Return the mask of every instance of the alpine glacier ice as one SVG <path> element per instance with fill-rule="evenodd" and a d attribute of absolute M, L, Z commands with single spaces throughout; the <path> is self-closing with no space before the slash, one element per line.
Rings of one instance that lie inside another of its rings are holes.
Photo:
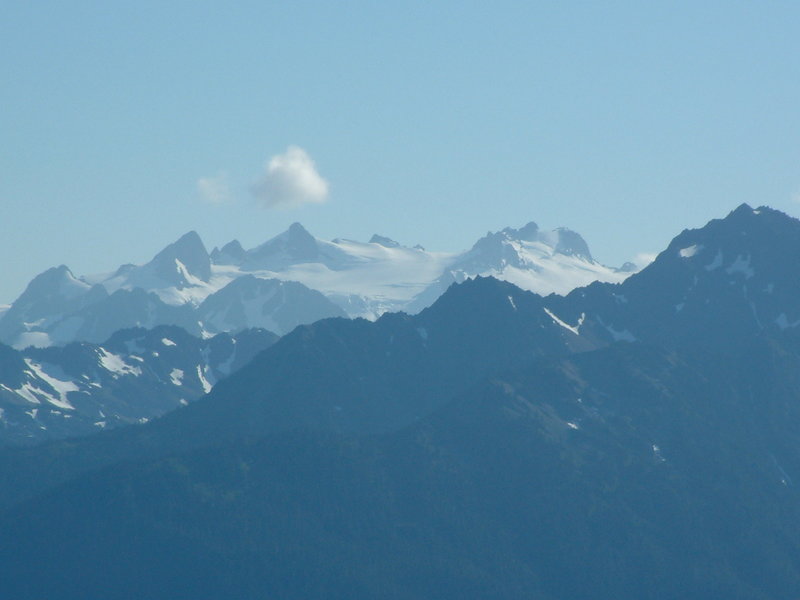
<path fill-rule="evenodd" d="M 55 267 L 36 277 L 17 301 L 0 313 L 0 340 L 18 348 L 64 344 L 77 340 L 99 343 L 123 327 L 152 327 L 163 324 L 179 325 L 194 335 L 204 336 L 258 326 L 282 335 L 299 325 L 330 317 L 361 317 L 373 320 L 387 312 L 405 311 L 413 314 L 432 304 L 451 285 L 479 276 L 493 276 L 539 294 L 563 294 L 594 281 L 621 282 L 634 271 L 629 264 L 618 270 L 595 262 L 584 239 L 566 227 L 546 232 L 532 222 L 519 229 L 507 228 L 484 236 L 468 251 L 457 253 L 427 251 L 420 246 L 408 247 L 377 233 L 366 243 L 346 239 L 322 240 L 312 235 L 299 223 L 253 249 L 245 250 L 236 239 L 209 253 L 197 233 L 192 230 L 162 250 L 144 265 L 123 265 L 112 273 L 76 277 L 66 266 Z"/>

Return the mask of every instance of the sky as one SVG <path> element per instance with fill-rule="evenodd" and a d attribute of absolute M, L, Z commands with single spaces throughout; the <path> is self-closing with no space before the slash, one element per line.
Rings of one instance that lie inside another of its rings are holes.
<path fill-rule="evenodd" d="M 768 205 L 800 217 L 800 4 L 793 2 L 364 2 L 137 2 L 1 2 L 0 36 L 0 304 L 13 302 L 34 274 L 64 263 L 77 275 L 111 271 L 123 263 L 142 263 L 187 231 L 197 230 L 209 249 L 235 239 L 252 248 L 298 221 L 318 237 L 367 240 L 374 232 L 431 250 L 454 251 L 468 248 L 486 232 L 534 221 L 544 228 L 566 226 L 583 234 L 597 260 L 612 266 L 664 248 L 675 234 L 726 214 L 740 204 Z"/>

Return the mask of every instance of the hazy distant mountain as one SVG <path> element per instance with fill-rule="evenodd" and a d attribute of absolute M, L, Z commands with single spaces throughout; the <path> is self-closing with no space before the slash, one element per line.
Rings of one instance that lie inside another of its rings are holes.
<path fill-rule="evenodd" d="M 196 313 L 205 330 L 213 333 L 239 330 L 250 327 L 261 327 L 271 331 L 289 332 L 299 325 L 331 317 L 346 317 L 345 312 L 332 303 L 320 293 L 296 282 L 257 278 L 251 275 L 244 275 L 232 281 L 220 290 L 207 297 L 197 309 Z"/>
<path fill-rule="evenodd" d="M 800 223 L 774 210 L 742 206 L 725 218 L 679 235 L 652 265 L 620 284 L 596 283 L 566 295 L 543 297 L 497 279 L 480 277 L 452 287 L 420 315 L 386 314 L 376 321 L 329 319 L 296 328 L 198 401 L 149 423 L 75 441 L 0 453 L 0 580 L 16 597 L 375 598 L 711 599 L 776 600 L 792 597 L 800 587 L 800 364 L 797 266 L 790 259 L 800 241 Z M 46 563 L 47 577 L 35 576 Z"/>
<path fill-rule="evenodd" d="M 142 423 L 195 400 L 210 391 L 213 384 L 232 373 L 251 360 L 253 356 L 276 341 L 277 336 L 265 330 L 245 330 L 235 335 L 221 334 L 209 339 L 200 339 L 175 326 L 160 326 L 149 330 L 140 328 L 119 331 L 101 345 L 75 342 L 65 346 L 18 351 L 0 343 L 0 444 L 28 444 L 45 440 L 82 435 L 127 424 Z"/>
<path fill-rule="evenodd" d="M 45 346 L 78 340 L 100 343 L 118 328 L 175 324 L 198 336 L 247 326 L 264 327 L 283 335 L 299 324 L 307 324 L 321 318 L 340 316 L 375 318 L 388 311 L 418 312 L 441 296 L 450 284 L 480 275 L 490 275 L 540 293 L 562 293 L 595 280 L 622 281 L 630 272 L 608 268 L 594 261 L 584 240 L 576 233 L 566 229 L 542 232 L 533 222 L 518 231 L 509 228 L 481 239 L 470 251 L 461 254 L 428 252 L 419 246 L 408 248 L 385 236 L 374 235 L 368 243 L 339 239 L 328 241 L 317 239 L 296 222 L 285 232 L 248 251 L 235 240 L 209 254 L 198 235 L 191 231 L 164 249 L 145 265 L 124 265 L 112 274 L 75 277 L 65 265 L 38 275 L 19 298 L 0 317 L 0 341 L 21 349 L 28 345 Z"/>

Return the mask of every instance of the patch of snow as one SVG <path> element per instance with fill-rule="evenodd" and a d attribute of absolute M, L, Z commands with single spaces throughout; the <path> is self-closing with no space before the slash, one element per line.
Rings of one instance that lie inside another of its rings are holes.
<path fill-rule="evenodd" d="M 723 263 L 723 255 L 721 251 L 722 250 L 718 250 L 716 255 L 712 262 L 705 266 L 705 271 L 712 271 L 720 267 Z"/>
<path fill-rule="evenodd" d="M 188 405 L 188 401 L 182 398 L 179 401 L 179 403 L 183 406 L 184 406 Z"/>
<path fill-rule="evenodd" d="M 579 336 L 579 328 L 583 321 L 584 316 L 583 314 L 577 326 L 573 326 L 569 325 L 556 316 L 552 311 L 545 307 L 543 310 L 555 323 L 568 330 L 574 334 Z"/>
<path fill-rule="evenodd" d="M 738 255 L 735 261 L 725 270 L 729 274 L 740 273 L 744 274 L 745 278 L 748 279 L 752 277 L 755 273 L 754 269 L 750 266 L 750 255 L 743 257 L 742 255 Z"/>
<path fill-rule="evenodd" d="M 56 398 L 42 391 L 45 396 L 47 401 L 57 407 L 67 410 L 75 410 L 69 401 L 67 396 L 69 392 L 75 392 L 80 390 L 72 381 L 59 379 L 45 371 L 42 365 L 34 362 L 31 359 L 25 358 L 25 362 L 31 371 L 39 378 L 49 385 L 60 397 Z"/>
<path fill-rule="evenodd" d="M 508 299 L 508 300 L 510 304 L 514 310 L 515 312 L 517 309 L 517 308 L 513 299 L 509 294 Z"/>
<path fill-rule="evenodd" d="M 26 414 L 28 414 L 31 418 L 35 420 L 37 418 L 38 412 L 38 408 L 34 408 L 26 412 Z"/>
<path fill-rule="evenodd" d="M 96 426 L 102 429 L 104 429 L 106 426 L 106 421 L 96 421 L 98 422 L 94 422 L 94 426 Z"/>
<path fill-rule="evenodd" d="M 191 274 L 187 268 L 177 257 L 174 261 L 177 269 L 180 274 L 184 279 L 190 286 L 201 287 L 205 284 L 205 282 Z"/>
<path fill-rule="evenodd" d="M 75 277 L 69 269 L 66 269 L 61 280 L 59 281 L 58 294 L 65 299 L 70 300 L 82 295 L 88 291 L 91 286 L 85 282 Z"/>
<path fill-rule="evenodd" d="M 781 313 L 775 320 L 775 322 L 779 328 L 783 330 L 788 328 L 792 328 L 796 327 L 800 324 L 800 320 L 795 321 L 790 323 L 785 313 Z"/>
<path fill-rule="evenodd" d="M 652 450 L 655 457 L 659 462 L 666 462 L 666 460 L 663 456 L 662 454 L 659 446 L 655 444 L 652 445 Z"/>
<path fill-rule="evenodd" d="M 127 364 L 121 356 L 109 352 L 103 348 L 99 348 L 100 363 L 103 368 L 117 376 L 126 375 L 139 376 L 143 373 L 140 367 Z"/>
<path fill-rule="evenodd" d="M 703 249 L 703 245 L 699 245 L 695 244 L 688 247 L 683 248 L 679 250 L 679 256 L 683 258 L 690 258 L 694 256 Z"/>
<path fill-rule="evenodd" d="M 792 480 L 790 476 L 786 472 L 779 463 L 774 455 L 772 454 L 769 455 L 780 474 L 781 478 L 781 482 L 784 486 L 788 487 L 792 485 Z"/>
<path fill-rule="evenodd" d="M 162 338 L 161 343 L 166 346 L 176 346 L 177 344 L 171 340 L 167 338 Z"/>
<path fill-rule="evenodd" d="M 585 286 L 595 281 L 619 283 L 625 280 L 631 273 L 618 273 L 598 263 L 591 263 L 574 256 L 569 256 L 558 253 L 552 253 L 552 248 L 546 254 L 541 250 L 534 249 L 535 243 L 523 242 L 518 251 L 520 261 L 525 267 L 508 265 L 478 273 L 484 276 L 491 276 L 509 282 L 523 289 L 543 295 L 553 293 L 565 295 L 577 288 Z"/>
<path fill-rule="evenodd" d="M 611 334 L 614 341 L 618 341 L 635 342 L 636 338 L 630 331 L 626 329 L 622 330 L 616 330 L 613 326 L 605 324 L 599 314 L 596 318 L 599 323 Z"/>
<path fill-rule="evenodd" d="M 204 391 L 206 394 L 210 392 L 213 386 L 207 379 L 204 374 L 202 370 L 200 364 L 197 367 L 197 376 L 200 381 Z"/>
<path fill-rule="evenodd" d="M 13 392 L 27 401 L 33 404 L 41 404 L 41 401 L 37 394 L 41 394 L 41 390 L 40 390 L 29 383 L 24 383 L 19 389 L 13 390 Z"/>
<path fill-rule="evenodd" d="M 574 430 L 578 430 L 579 428 L 579 427 L 576 423 L 572 422 L 568 422 L 566 423 L 568 427 Z"/>
<path fill-rule="evenodd" d="M 172 384 L 178 386 L 182 385 L 182 381 L 185 373 L 181 369 L 173 368 L 170 374 L 170 377 Z"/>

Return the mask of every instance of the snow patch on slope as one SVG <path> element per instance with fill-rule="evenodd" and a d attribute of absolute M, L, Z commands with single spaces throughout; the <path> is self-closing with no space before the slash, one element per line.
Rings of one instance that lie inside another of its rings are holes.
<path fill-rule="evenodd" d="M 750 255 L 744 256 L 738 255 L 736 259 L 725 271 L 729 274 L 733 274 L 740 273 L 744 275 L 746 280 L 754 276 L 755 272 L 750 263 L 751 260 Z"/>
<path fill-rule="evenodd" d="M 584 319 L 584 315 L 582 314 L 577 326 L 572 326 L 568 324 L 559 318 L 551 311 L 546 307 L 542 310 L 557 324 L 571 332 L 576 335 L 580 335 L 579 333 L 579 329 L 582 324 Z"/>
<path fill-rule="evenodd" d="M 142 374 L 141 368 L 140 367 L 127 364 L 121 356 L 109 352 L 103 348 L 99 348 L 99 359 L 102 367 L 116 376 L 127 375 L 138 376 Z"/>
<path fill-rule="evenodd" d="M 781 313 L 775 320 L 775 322 L 782 331 L 789 328 L 794 328 L 800 325 L 800 319 L 790 323 L 785 313 Z"/>
<path fill-rule="evenodd" d="M 46 399 L 50 403 L 59 408 L 66 410 L 74 410 L 74 406 L 69 401 L 67 395 L 70 392 L 76 392 L 80 390 L 72 381 L 60 379 L 46 372 L 43 365 L 36 363 L 28 358 L 24 358 L 25 363 L 35 376 L 42 380 L 58 394 L 58 399 L 40 389 L 39 391 Z M 50 367 L 51 371 L 54 367 Z"/>
<path fill-rule="evenodd" d="M 184 371 L 175 367 L 170 373 L 170 378 L 173 385 L 179 386 L 183 384 Z"/>
<path fill-rule="evenodd" d="M 717 269 L 722 266 L 723 262 L 723 255 L 721 250 L 718 250 L 712 262 L 705 266 L 705 271 L 712 271 Z"/>
<path fill-rule="evenodd" d="M 213 387 L 206 377 L 199 364 L 197 367 L 197 375 L 205 393 L 209 393 Z"/>
<path fill-rule="evenodd" d="M 680 257 L 685 258 L 690 258 L 694 256 L 703 249 L 703 245 L 699 245 L 695 244 L 688 247 L 683 248 L 679 250 Z"/>

